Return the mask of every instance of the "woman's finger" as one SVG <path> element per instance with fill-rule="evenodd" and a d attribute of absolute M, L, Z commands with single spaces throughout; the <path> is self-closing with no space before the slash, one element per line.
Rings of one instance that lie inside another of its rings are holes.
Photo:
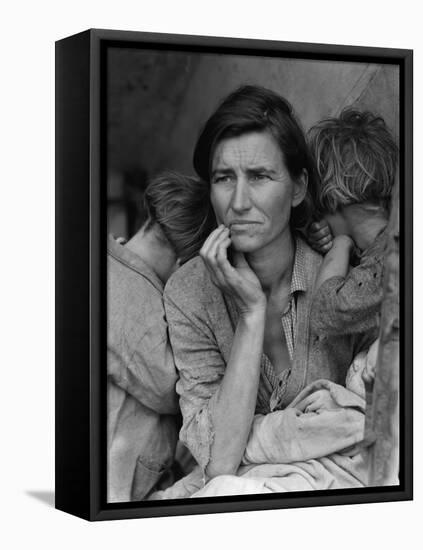
<path fill-rule="evenodd" d="M 303 412 L 312 404 L 313 400 L 313 393 L 312 393 L 301 400 L 296 406 L 296 408 Z"/>
<path fill-rule="evenodd" d="M 318 404 L 314 402 L 313 402 L 305 409 L 305 413 L 315 413 L 320 408 Z"/>
<path fill-rule="evenodd" d="M 224 240 L 228 238 L 229 234 L 229 231 L 225 226 L 222 231 L 220 231 L 211 244 L 210 244 L 207 255 L 209 261 L 215 266 L 217 261 L 217 255 L 219 248 Z"/>
<path fill-rule="evenodd" d="M 231 240 L 228 234 L 225 238 L 220 241 L 217 247 L 216 252 L 216 260 L 217 266 L 224 276 L 228 275 L 229 276 L 233 275 L 234 269 L 230 263 L 227 256 L 227 250 L 231 244 Z"/>
<path fill-rule="evenodd" d="M 215 260 L 216 246 L 225 230 L 225 226 L 221 226 L 211 233 L 204 244 L 200 251 L 200 255 L 206 264 L 214 264 Z"/>
<path fill-rule="evenodd" d="M 320 389 L 314 391 L 309 395 L 304 398 L 301 402 L 302 408 L 310 410 L 316 410 L 320 408 L 322 400 L 324 399 L 325 393 L 328 391 L 324 389 Z"/>
<path fill-rule="evenodd" d="M 227 229 L 221 231 L 209 245 L 207 250 L 202 256 L 207 268 L 212 275 L 214 282 L 224 290 L 227 289 L 226 281 L 224 275 L 223 275 L 217 259 L 219 254 L 221 256 L 226 256 L 226 250 L 230 244 L 229 233 Z"/>
<path fill-rule="evenodd" d="M 213 267 L 209 262 L 205 262 L 205 265 L 208 272 L 213 283 L 214 284 L 223 290 L 227 290 L 224 278 L 221 276 L 220 272 Z"/>
<path fill-rule="evenodd" d="M 237 275 L 235 269 L 231 265 L 228 259 L 227 254 L 228 249 L 231 244 L 231 240 L 229 236 L 227 236 L 222 240 L 220 241 L 217 247 L 216 254 L 216 261 L 214 265 L 214 269 L 222 284 L 226 288 L 231 285 L 234 281 L 234 277 Z"/>
<path fill-rule="evenodd" d="M 219 227 L 212 231 L 203 244 L 203 245 L 200 251 L 200 255 L 203 257 L 207 256 L 209 253 L 210 249 L 218 238 L 225 228 L 223 224 L 219 226 Z"/>

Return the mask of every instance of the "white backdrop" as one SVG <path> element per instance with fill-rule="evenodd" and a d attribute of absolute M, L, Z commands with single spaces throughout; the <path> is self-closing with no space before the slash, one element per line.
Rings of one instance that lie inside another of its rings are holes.
<path fill-rule="evenodd" d="M 415 205 L 422 205 L 422 172 L 419 162 L 423 139 L 418 131 L 422 121 L 422 63 L 423 43 L 417 4 L 413 0 L 373 2 L 362 0 L 343 2 L 326 0 L 293 2 L 263 0 L 253 3 L 216 0 L 212 2 L 163 0 L 159 2 L 78 0 L 70 2 L 16 1 L 2 6 L 0 111 L 1 169 L 1 204 L 0 227 L 3 251 L 0 287 L 2 381 L 0 403 L 0 488 L 1 492 L 0 541 L 1 548 L 95 548 L 108 549 L 140 547 L 147 548 L 256 548 L 276 547 L 357 549 L 417 546 L 413 540 L 421 540 L 423 474 L 415 468 L 415 502 L 261 512 L 112 522 L 91 524 L 57 511 L 51 506 L 54 483 L 54 41 L 91 27 L 330 43 L 408 48 L 415 48 Z M 422 386 L 419 315 L 423 295 L 418 283 L 421 276 L 421 253 L 418 249 L 423 236 L 423 223 L 416 207 L 415 252 L 415 384 L 417 397 Z M 418 466 L 422 460 L 422 399 L 415 399 L 415 461 Z"/>

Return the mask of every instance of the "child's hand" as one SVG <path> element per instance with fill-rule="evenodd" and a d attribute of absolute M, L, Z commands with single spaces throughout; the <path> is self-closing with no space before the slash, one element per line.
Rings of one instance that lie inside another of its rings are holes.
<path fill-rule="evenodd" d="M 320 221 L 312 223 L 309 228 L 307 234 L 307 239 L 311 247 L 316 251 L 322 254 L 326 253 L 331 249 L 333 240 L 333 236 L 330 227 L 324 219 Z"/>

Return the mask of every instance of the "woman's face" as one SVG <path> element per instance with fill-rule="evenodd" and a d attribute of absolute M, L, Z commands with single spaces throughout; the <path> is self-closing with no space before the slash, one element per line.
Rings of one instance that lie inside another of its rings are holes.
<path fill-rule="evenodd" d="M 211 175 L 211 200 L 218 223 L 222 223 L 230 229 L 233 248 L 241 252 L 251 253 L 264 248 L 271 243 L 282 240 L 290 230 L 289 224 L 291 208 L 297 206 L 304 198 L 307 185 L 307 176 L 306 171 L 297 181 L 292 179 L 285 165 L 283 154 L 276 141 L 270 133 L 266 132 L 252 132 L 224 139 L 218 143 L 213 155 Z"/>

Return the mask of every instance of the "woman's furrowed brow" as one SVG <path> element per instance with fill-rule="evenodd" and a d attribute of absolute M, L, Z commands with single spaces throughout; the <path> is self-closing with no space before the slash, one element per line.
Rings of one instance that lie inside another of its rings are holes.
<path fill-rule="evenodd" d="M 250 173 L 262 173 L 264 172 L 270 175 L 275 174 L 278 172 L 272 168 L 262 165 L 258 165 L 256 166 L 249 167 L 247 171 Z"/>
<path fill-rule="evenodd" d="M 213 170 L 211 176 L 214 177 L 217 175 L 222 175 L 233 174 L 234 172 L 234 170 L 230 168 L 215 168 L 217 169 Z"/>

